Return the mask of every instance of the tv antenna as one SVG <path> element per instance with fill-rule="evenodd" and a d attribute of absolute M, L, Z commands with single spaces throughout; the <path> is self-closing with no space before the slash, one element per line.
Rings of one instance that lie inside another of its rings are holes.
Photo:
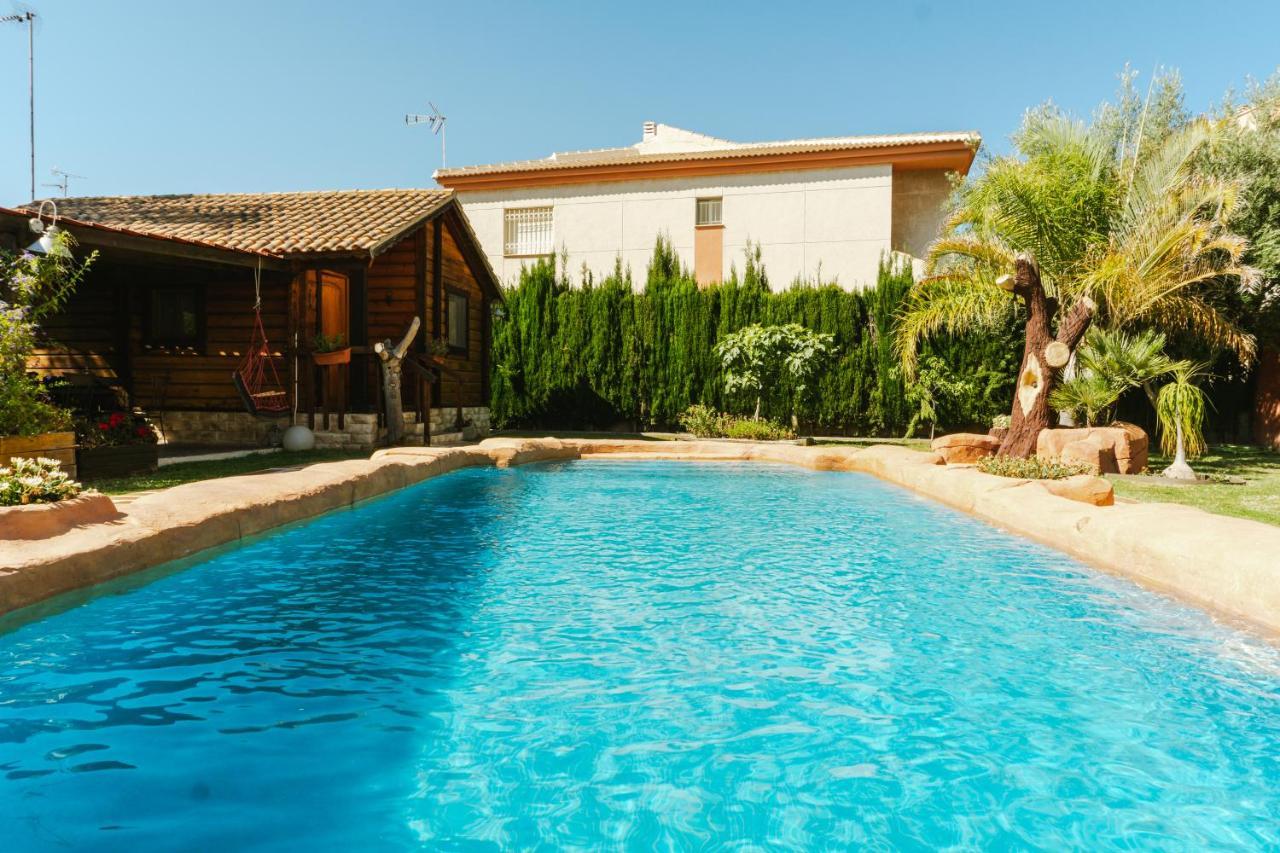
<path fill-rule="evenodd" d="M 49 187 L 53 187 L 61 189 L 63 198 L 68 196 L 68 188 L 70 179 L 87 179 L 86 176 L 70 173 L 56 167 L 50 170 L 52 174 L 58 177 L 57 181 L 53 183 L 45 183 L 41 186 Z"/>
<path fill-rule="evenodd" d="M 406 125 L 411 126 L 424 124 L 428 125 L 433 134 L 441 136 L 441 168 L 447 168 L 446 153 L 446 136 L 445 129 L 447 118 L 438 109 L 434 103 L 428 101 L 432 113 L 428 115 L 416 114 L 406 114 L 405 119 Z"/>

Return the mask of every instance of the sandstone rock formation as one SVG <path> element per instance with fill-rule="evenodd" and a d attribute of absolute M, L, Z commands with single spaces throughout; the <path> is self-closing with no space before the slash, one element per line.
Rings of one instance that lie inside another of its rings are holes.
<path fill-rule="evenodd" d="M 1147 435 L 1142 429 L 1132 424 L 1117 422 L 1111 426 L 1086 428 L 1042 430 L 1037 441 L 1036 455 L 1042 458 L 1085 463 L 1100 473 L 1137 474 L 1146 468 L 1149 442 Z"/>
<path fill-rule="evenodd" d="M 1001 440 L 989 435 L 962 433 L 939 436 L 933 440 L 931 447 L 948 464 L 972 463 L 984 457 L 994 455 L 1001 445 Z"/>

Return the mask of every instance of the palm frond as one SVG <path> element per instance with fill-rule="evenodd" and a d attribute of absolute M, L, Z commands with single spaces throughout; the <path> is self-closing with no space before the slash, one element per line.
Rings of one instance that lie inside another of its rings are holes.
<path fill-rule="evenodd" d="M 983 329 L 994 329 L 1011 316 L 1014 306 L 1010 295 L 995 284 L 994 275 L 954 273 L 935 276 L 917 282 L 909 292 L 897 318 L 894 342 L 895 350 L 908 376 L 914 375 L 920 342 L 924 339 L 943 332 L 956 334 Z"/>

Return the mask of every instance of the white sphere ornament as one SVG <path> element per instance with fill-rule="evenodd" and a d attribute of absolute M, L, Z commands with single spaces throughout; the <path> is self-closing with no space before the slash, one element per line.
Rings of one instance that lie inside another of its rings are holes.
<path fill-rule="evenodd" d="M 300 425 L 294 425 L 285 430 L 282 437 L 282 445 L 285 450 L 293 452 L 310 450 L 314 448 L 315 442 L 315 435 L 308 427 Z"/>

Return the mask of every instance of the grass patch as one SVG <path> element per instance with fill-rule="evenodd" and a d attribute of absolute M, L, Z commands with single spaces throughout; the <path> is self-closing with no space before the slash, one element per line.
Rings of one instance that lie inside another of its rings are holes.
<path fill-rule="evenodd" d="M 274 468 L 369 457 L 371 452 L 335 449 L 251 455 L 233 459 L 201 461 L 174 464 L 163 467 L 154 472 L 119 478 L 86 481 L 85 485 L 107 494 L 118 494 L 166 488 L 186 483 L 252 473 Z"/>
<path fill-rule="evenodd" d="M 517 429 L 496 430 L 489 434 L 495 437 L 528 438 L 543 438 L 552 437 L 562 439 L 570 438 L 635 440 L 646 441 L 668 441 L 673 439 L 664 434 L 597 431 L 549 429 L 539 430 Z"/>
<path fill-rule="evenodd" d="M 1215 481 L 1207 484 L 1180 485 L 1157 477 L 1132 477 L 1110 476 L 1117 497 L 1146 502 L 1178 503 L 1200 508 L 1214 513 L 1280 525 L 1280 453 L 1243 445 L 1219 445 L 1211 448 L 1207 454 L 1190 462 L 1197 473 L 1208 476 Z M 1152 455 L 1148 468 L 1156 474 L 1171 462 L 1166 458 Z M 1247 481 L 1242 486 L 1225 482 L 1227 476 L 1242 477 Z"/>
<path fill-rule="evenodd" d="M 931 451 L 931 440 L 922 438 L 914 438 L 908 439 L 892 437 L 857 436 L 855 437 L 826 437 L 815 440 L 815 445 L 834 446 L 849 446 L 864 447 L 880 445 L 900 446 L 919 451 Z"/>

